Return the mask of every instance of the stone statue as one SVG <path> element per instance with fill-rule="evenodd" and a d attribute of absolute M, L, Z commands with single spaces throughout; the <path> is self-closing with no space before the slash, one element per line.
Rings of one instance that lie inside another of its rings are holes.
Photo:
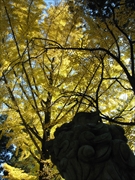
<path fill-rule="evenodd" d="M 124 135 L 124 131 L 122 127 L 117 125 L 110 125 L 102 123 L 100 117 L 97 112 L 87 113 L 81 112 L 77 113 L 71 122 L 63 124 L 62 126 L 56 129 L 55 135 L 55 139 L 48 141 L 47 144 L 48 150 L 51 157 L 52 162 L 56 165 L 60 173 L 65 180 L 135 180 L 135 157 L 133 153 L 127 144 L 127 139 Z"/>

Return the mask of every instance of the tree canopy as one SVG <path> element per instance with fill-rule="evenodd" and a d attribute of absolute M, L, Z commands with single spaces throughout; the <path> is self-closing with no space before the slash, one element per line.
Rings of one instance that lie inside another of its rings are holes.
<path fill-rule="evenodd" d="M 97 110 L 105 123 L 116 123 L 124 126 L 129 137 L 129 145 L 133 148 L 135 117 L 134 111 L 135 109 L 135 63 L 134 59 L 135 33 L 135 12 L 123 5 L 118 8 L 114 8 L 109 17 L 103 21 L 100 17 L 95 18 L 86 13 L 79 4 L 72 5 L 65 1 L 48 7 L 44 0 L 39 0 L 13 1 L 1 0 L 1 17 L 0 21 L 1 47 L 0 52 L 1 56 L 0 67 L 0 81 L 1 85 L 0 94 L 0 98 L 1 114 L 7 114 L 7 120 L 0 125 L 1 135 L 10 137 L 7 146 L 8 148 L 13 143 L 16 147 L 16 157 L 12 160 L 15 167 L 5 164 L 5 168 L 8 172 L 9 179 L 41 179 L 44 177 L 47 179 L 59 178 L 58 173 L 55 168 L 48 169 L 53 166 L 48 158 L 45 143 L 48 139 L 53 138 L 53 133 L 58 126 L 65 122 L 69 122 L 76 112 L 83 111 L 88 112 Z M 44 174 L 42 172 L 44 167 Z"/>
<path fill-rule="evenodd" d="M 98 17 L 102 18 L 103 19 L 111 17 L 111 16 L 113 13 L 114 9 L 121 9 L 119 8 L 123 7 L 127 9 L 130 9 L 130 11 L 135 10 L 135 4 L 134 0 L 91 0 L 93 1 L 85 0 L 86 1 L 80 0 L 68 0 L 70 6 L 80 6 L 83 10 L 86 13 L 95 18 Z"/>

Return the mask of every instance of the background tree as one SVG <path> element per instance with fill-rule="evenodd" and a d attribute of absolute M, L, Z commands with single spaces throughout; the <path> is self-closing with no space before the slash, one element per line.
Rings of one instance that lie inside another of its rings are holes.
<path fill-rule="evenodd" d="M 98 0 L 94 0 L 90 1 L 88 0 L 82 1 L 78 0 L 74 0 L 72 1 L 68 1 L 71 9 L 73 9 L 73 6 L 78 6 L 82 8 L 84 12 L 85 13 L 86 13 L 95 18 L 98 17 L 103 18 L 101 19 L 110 18 L 112 14 L 114 9 L 118 9 L 122 7 L 120 6 L 124 6 L 127 9 L 134 10 L 135 8 L 135 4 L 134 0 L 100 0 L 102 1 Z"/>
<path fill-rule="evenodd" d="M 79 7 L 74 6 L 75 10 L 71 12 L 71 8 L 67 3 L 63 3 L 47 8 L 42 0 L 38 1 L 27 1 L 23 2 L 2 0 L 1 39 L 1 88 L 0 98 L 1 100 L 1 110 L 7 114 L 8 118 L 0 127 L 3 135 L 9 134 L 10 138 L 8 145 L 14 144 L 16 147 L 16 156 L 18 157 L 13 159 L 16 168 L 5 164 L 5 168 L 9 173 L 8 175 L 10 179 L 43 179 L 48 179 L 59 178 L 55 169 L 49 160 L 45 145 L 46 141 L 53 137 L 53 133 L 56 127 L 65 122 L 69 122 L 77 111 L 85 111 L 98 110 L 100 114 L 105 122 L 116 123 L 125 125 L 134 125 L 134 81 L 133 57 L 134 35 L 134 29 L 132 29 L 134 13 L 130 16 L 131 21 L 124 28 L 120 21 L 122 17 L 120 16 L 123 11 L 123 7 L 115 10 L 109 18 L 104 21 L 100 18 L 95 19 L 89 16 Z M 126 131 L 130 133 L 134 130 L 129 126 Z M 125 24 L 125 17 L 122 22 Z M 50 165 L 52 170 L 50 172 L 49 167 Z M 44 169 L 44 173 L 40 172 Z M 134 143 L 131 143 L 132 148 Z"/>
<path fill-rule="evenodd" d="M 3 164 L 3 163 L 7 162 L 5 163 L 10 163 L 10 159 L 11 159 L 13 155 L 15 150 L 13 145 L 12 145 L 9 147 L 7 147 L 7 144 L 9 140 L 9 137 L 5 136 L 2 136 L 0 139 L 0 174 L 1 174 L 0 176 L 1 180 L 4 173 L 5 173 L 2 166 Z M 5 115 L 0 115 L 0 124 L 2 124 L 7 118 L 7 116 Z M 1 131 L 0 134 L 1 136 Z"/>

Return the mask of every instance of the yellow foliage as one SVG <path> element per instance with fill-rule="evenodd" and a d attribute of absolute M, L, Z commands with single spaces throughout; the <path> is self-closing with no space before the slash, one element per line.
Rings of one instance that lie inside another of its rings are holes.
<path fill-rule="evenodd" d="M 37 177 L 35 176 L 33 176 L 24 172 L 24 170 L 19 169 L 21 168 L 16 168 L 9 165 L 5 163 L 4 164 L 3 166 L 5 170 L 9 172 L 8 175 L 9 176 L 4 176 L 4 178 L 7 178 L 13 180 L 27 180 L 25 179 L 30 180 L 37 180 Z"/>
<path fill-rule="evenodd" d="M 122 67 L 117 60 L 120 50 L 120 60 L 131 74 L 130 47 L 127 40 L 113 24 L 111 18 L 104 22 L 99 19 L 96 20 L 79 11 L 71 13 L 67 4 L 62 3 L 57 6 L 50 6 L 47 10 L 43 0 L 23 1 L 14 1 L 2 0 L 2 15 L 0 32 L 2 37 L 2 42 L 0 42 L 2 46 L 0 50 L 1 58 L 0 66 L 1 80 L 0 98 L 1 114 L 7 114 L 8 118 L 0 127 L 2 134 L 11 137 L 7 145 L 8 148 L 11 144 L 16 145 L 16 155 L 19 155 L 20 149 L 22 150 L 17 163 L 22 161 L 27 162 L 27 158 L 30 158 L 34 154 L 32 161 L 38 171 L 39 166 L 36 166 L 40 160 L 41 156 L 42 140 L 45 128 L 49 128 L 51 133 L 50 137 L 52 138 L 56 127 L 66 122 L 69 122 L 77 111 L 91 111 L 97 108 L 103 114 L 111 117 L 122 116 L 129 122 L 133 121 L 134 112 L 127 113 L 134 107 L 134 102 L 133 93 L 131 89 L 131 85 Z M 4 167 L 8 170 L 11 179 L 23 178 L 25 179 L 36 178 L 23 172 L 23 170 L 11 167 L 5 163 Z M 90 48 L 101 48 L 105 49 L 111 53 L 109 54 L 102 50 L 90 51 Z M 122 17 L 121 9 L 116 14 L 117 19 Z M 47 112 L 50 116 L 49 122 L 45 122 Z M 134 32 L 131 32 L 129 28 L 126 32 L 133 36 Z M 125 93 L 128 99 L 121 99 Z M 121 26 L 126 21 L 122 18 L 123 22 L 119 21 Z M 116 39 L 112 35 L 115 34 Z M 130 28 L 134 31 L 135 28 Z"/>

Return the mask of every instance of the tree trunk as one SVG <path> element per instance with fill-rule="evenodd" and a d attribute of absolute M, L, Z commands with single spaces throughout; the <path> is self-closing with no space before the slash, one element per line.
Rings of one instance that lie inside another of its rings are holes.
<path fill-rule="evenodd" d="M 49 157 L 48 150 L 47 152 L 46 146 L 46 142 L 50 136 L 50 129 L 45 127 L 44 128 L 44 129 L 42 141 L 41 157 L 40 164 L 40 173 L 39 180 L 40 180 L 44 179 L 45 180 L 45 177 L 49 176 L 46 174 L 45 175 L 44 167 L 44 163 L 43 161 L 47 160 Z M 46 103 L 45 102 L 46 106 L 45 118 L 44 125 L 45 125 L 49 123 L 50 123 L 51 119 L 51 102 L 52 96 L 48 91 L 48 97 Z"/>

